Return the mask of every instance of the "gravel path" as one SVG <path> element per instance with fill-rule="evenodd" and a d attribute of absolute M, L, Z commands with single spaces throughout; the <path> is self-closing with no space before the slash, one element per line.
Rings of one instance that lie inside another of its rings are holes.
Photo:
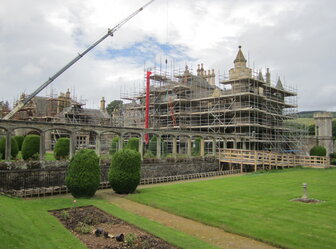
<path fill-rule="evenodd" d="M 226 232 L 224 230 L 210 226 L 188 219 L 148 206 L 129 200 L 119 195 L 114 194 L 111 190 L 101 190 L 96 193 L 96 195 L 105 199 L 125 210 L 147 218 L 167 226 L 203 240 L 220 248 L 249 249 L 258 249 L 275 248 L 270 245 L 248 238 L 238 235 Z M 155 186 L 153 185 L 148 185 L 143 187 L 141 188 Z"/>

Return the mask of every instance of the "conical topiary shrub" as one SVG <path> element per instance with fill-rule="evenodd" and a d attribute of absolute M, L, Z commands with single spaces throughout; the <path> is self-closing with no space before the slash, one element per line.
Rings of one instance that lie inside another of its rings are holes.
<path fill-rule="evenodd" d="M 95 193 L 99 186 L 100 182 L 100 175 L 99 158 L 93 150 L 85 149 L 81 149 L 83 150 L 78 151 L 75 155 L 71 160 L 66 174 L 66 184 L 70 192 L 75 198 L 82 197 L 92 197 Z"/>
<path fill-rule="evenodd" d="M 13 159 L 16 158 L 16 157 L 18 153 L 19 152 L 17 143 L 14 137 L 11 137 L 11 156 Z M 0 155 L 1 155 L 0 159 L 5 159 L 6 137 L 2 137 L 0 140 Z"/>
<path fill-rule="evenodd" d="M 24 140 L 22 146 L 22 157 L 24 160 L 33 159 L 38 159 L 39 150 L 40 144 L 40 136 L 36 135 L 27 135 Z"/>
<path fill-rule="evenodd" d="M 70 156 L 69 155 L 70 139 L 68 138 L 59 138 L 56 143 L 55 146 L 54 151 L 54 155 L 57 160 L 66 159 Z"/>
<path fill-rule="evenodd" d="M 133 150 L 125 149 L 116 152 L 113 156 L 109 172 L 109 181 L 112 188 L 116 193 L 121 194 L 128 194 L 134 192 L 140 182 L 140 177 L 141 157 L 140 153 Z"/>

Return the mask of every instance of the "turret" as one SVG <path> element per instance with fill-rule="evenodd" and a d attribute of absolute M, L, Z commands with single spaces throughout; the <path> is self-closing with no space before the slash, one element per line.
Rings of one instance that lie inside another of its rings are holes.
<path fill-rule="evenodd" d="M 101 111 L 105 111 L 105 104 L 106 102 L 103 96 L 100 102 L 100 109 Z"/>
<path fill-rule="evenodd" d="M 279 76 L 276 86 L 276 88 L 277 88 L 281 90 L 283 90 L 283 86 L 281 81 Z"/>
<path fill-rule="evenodd" d="M 245 78 L 252 78 L 252 70 L 246 66 L 246 64 L 247 60 L 245 58 L 241 49 L 241 46 L 237 47 L 239 48 L 236 58 L 234 61 L 234 68 L 230 69 L 229 72 L 229 76 L 230 80 L 235 80 Z"/>
<path fill-rule="evenodd" d="M 266 82 L 269 86 L 271 83 L 271 77 L 270 73 L 269 68 L 267 68 L 266 75 L 265 74 Z"/>

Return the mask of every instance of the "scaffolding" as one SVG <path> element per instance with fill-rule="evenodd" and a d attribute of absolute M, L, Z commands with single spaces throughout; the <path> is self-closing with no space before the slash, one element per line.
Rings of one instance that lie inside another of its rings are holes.
<path fill-rule="evenodd" d="M 297 112 L 297 92 L 295 88 L 283 85 L 280 79 L 276 82 L 271 81 L 268 68 L 264 79 L 262 71 L 254 72 L 246 66 L 246 61 L 239 47 L 239 51 L 235 62 L 235 68 L 230 70 L 229 76 L 219 75 L 217 85 L 214 70 L 205 70 L 202 64 L 198 66 L 196 74 L 193 73 L 193 69 L 186 66 L 183 70 L 179 69 L 169 72 L 162 70 L 162 66 L 146 69 L 152 72 L 150 89 L 149 128 L 212 132 L 232 135 L 233 140 L 227 143 L 228 148 L 244 149 L 253 149 L 280 152 L 291 152 L 298 153 L 302 145 L 302 137 L 306 134 L 302 127 L 293 126 L 289 120 L 294 119 Z M 123 94 L 122 98 L 132 101 L 124 105 L 123 115 L 124 121 L 123 125 L 127 127 L 144 127 L 144 119 L 146 94 L 144 88 L 134 96 L 127 96 Z M 235 145 L 233 141 L 236 135 L 246 138 L 244 142 L 239 141 Z"/>

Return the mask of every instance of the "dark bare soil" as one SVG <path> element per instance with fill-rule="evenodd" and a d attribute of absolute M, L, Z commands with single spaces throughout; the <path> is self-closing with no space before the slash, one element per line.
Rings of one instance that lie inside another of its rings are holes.
<path fill-rule="evenodd" d="M 84 207 L 78 207 L 74 208 L 51 211 L 52 214 L 60 220 L 65 227 L 69 230 L 85 244 L 90 248 L 95 249 L 148 249 L 152 248 L 159 249 L 173 249 L 177 248 L 160 239 L 129 224 L 117 218 L 112 216 L 101 210 L 93 206 L 88 206 Z M 106 239 L 104 235 L 96 236 L 94 232 L 98 229 L 102 230 L 110 236 Z M 124 241 L 118 241 L 114 238 L 120 234 L 124 234 Z"/>

